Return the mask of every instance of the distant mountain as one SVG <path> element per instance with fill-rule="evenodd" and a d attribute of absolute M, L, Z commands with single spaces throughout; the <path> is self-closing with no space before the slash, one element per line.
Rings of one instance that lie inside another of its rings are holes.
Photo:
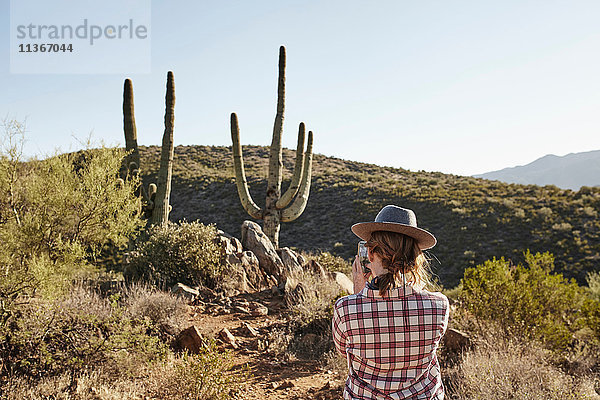
<path fill-rule="evenodd" d="M 579 190 L 581 186 L 600 186 L 600 150 L 586 152 L 572 153 L 561 157 L 554 155 L 547 155 L 532 162 L 526 165 L 509 168 L 477 175 L 473 177 L 500 181 L 510 183 L 544 185 L 549 185 L 551 184 L 564 189 Z"/>

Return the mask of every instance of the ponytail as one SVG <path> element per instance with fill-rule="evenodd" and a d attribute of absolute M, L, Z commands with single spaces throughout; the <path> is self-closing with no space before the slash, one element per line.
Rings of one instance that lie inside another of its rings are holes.
<path fill-rule="evenodd" d="M 400 233 L 385 231 L 374 231 L 366 244 L 372 254 L 376 254 L 381 258 L 382 266 L 388 271 L 378 277 L 379 291 L 382 296 L 386 295 L 388 290 L 400 286 L 406 278 L 418 288 L 422 288 L 430 283 L 428 268 L 428 262 L 415 239 Z"/>

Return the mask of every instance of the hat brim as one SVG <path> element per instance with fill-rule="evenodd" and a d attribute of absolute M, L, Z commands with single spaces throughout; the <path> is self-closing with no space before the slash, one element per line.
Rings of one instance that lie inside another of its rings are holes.
<path fill-rule="evenodd" d="M 399 223 L 385 222 L 366 222 L 354 224 L 351 228 L 352 232 L 360 238 L 367 241 L 369 240 L 372 232 L 377 231 L 389 231 L 404 234 L 413 238 L 416 239 L 420 249 L 425 250 L 429 249 L 435 246 L 437 242 L 436 238 L 429 232 L 423 229 Z"/>

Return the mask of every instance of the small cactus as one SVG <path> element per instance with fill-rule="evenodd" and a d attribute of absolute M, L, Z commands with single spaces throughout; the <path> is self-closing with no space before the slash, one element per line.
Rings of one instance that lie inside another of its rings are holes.
<path fill-rule="evenodd" d="M 301 215 L 305 208 L 309 197 L 311 179 L 312 159 L 313 133 L 309 131 L 306 151 L 304 151 L 305 131 L 305 124 L 300 122 L 294 170 L 290 185 L 285 193 L 281 196 L 282 171 L 283 167 L 281 138 L 282 136 L 285 104 L 285 76 L 286 56 L 285 47 L 281 46 L 279 54 L 279 67 L 277 111 L 274 124 L 272 141 L 270 149 L 268 179 L 267 184 L 266 203 L 264 208 L 258 207 L 250 195 L 244 168 L 240 138 L 238 119 L 235 113 L 231 114 L 231 125 L 232 147 L 237 190 L 243 207 L 251 217 L 264 220 L 263 228 L 265 233 L 276 247 L 279 247 L 279 239 L 280 223 L 293 221 Z"/>

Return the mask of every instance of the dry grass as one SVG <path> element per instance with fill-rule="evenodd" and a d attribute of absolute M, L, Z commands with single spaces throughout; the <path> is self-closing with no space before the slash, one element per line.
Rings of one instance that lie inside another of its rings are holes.
<path fill-rule="evenodd" d="M 316 359 L 321 357 L 333 348 L 331 333 L 331 317 L 334 303 L 336 299 L 343 295 L 342 291 L 336 283 L 311 271 L 303 271 L 294 275 L 292 279 L 299 283 L 292 297 L 292 301 L 288 301 L 290 312 L 287 317 L 286 324 L 275 330 L 269 336 L 269 352 L 288 358 L 293 357 Z"/>
<path fill-rule="evenodd" d="M 181 298 L 147 285 L 139 284 L 133 284 L 124 290 L 124 298 L 125 308 L 128 316 L 135 319 L 147 319 L 164 334 L 172 336 L 176 334 L 186 327 L 187 320 L 188 306 Z"/>
<path fill-rule="evenodd" d="M 131 399 L 220 400 L 235 398 L 242 384 L 248 376 L 248 371 L 229 371 L 232 365 L 230 353 L 219 353 L 214 346 L 209 345 L 203 353 L 197 355 L 179 354 L 171 354 L 166 360 L 150 364 L 139 363 L 136 376 L 121 376 L 106 368 L 99 367 L 81 374 L 73 383 L 69 374 L 39 379 L 33 379 L 22 377 L 11 377 L 3 389 L 3 394 L 0 398 L 7 400 L 20 400 L 24 399 L 39 400 L 110 400 Z"/>
<path fill-rule="evenodd" d="M 589 399 L 600 399 L 594 388 L 594 378 L 587 376 L 571 376 L 550 363 L 551 356 L 542 347 L 533 342 L 521 343 L 497 336 L 490 336 L 488 341 L 479 343 L 477 347 L 465 353 L 455 366 L 443 370 L 448 399 L 472 400 L 480 399 L 491 400 L 523 399 L 540 400 Z"/>
<path fill-rule="evenodd" d="M 103 298 L 94 290 L 84 286 L 75 286 L 67 297 L 53 301 L 37 299 L 24 306 L 17 331 L 10 334 L 15 337 L 7 346 L 8 364 L 14 364 L 6 374 L 0 376 L 0 399 L 65 399 L 91 400 L 110 399 L 182 399 L 222 400 L 234 398 L 241 382 L 249 375 L 243 370 L 231 371 L 232 363 L 231 354 L 217 350 L 214 342 L 209 342 L 200 354 L 191 355 L 171 352 L 166 343 L 184 326 L 187 306 L 178 298 L 151 287 L 136 285 L 122 290 L 108 298 Z"/>

